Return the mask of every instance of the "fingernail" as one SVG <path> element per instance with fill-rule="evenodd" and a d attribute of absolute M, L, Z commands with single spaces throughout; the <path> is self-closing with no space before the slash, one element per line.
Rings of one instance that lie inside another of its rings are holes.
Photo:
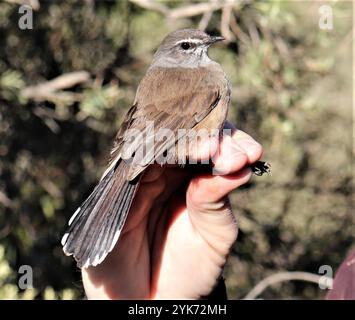
<path fill-rule="evenodd" d="M 212 174 L 215 175 L 224 175 L 229 174 L 236 170 L 237 168 L 239 163 L 244 164 L 246 160 L 247 155 L 242 151 L 238 150 L 235 148 L 231 148 L 228 153 L 222 152 L 229 155 L 224 157 L 221 153 L 212 159 L 214 165 L 213 168 Z"/>
<path fill-rule="evenodd" d="M 243 150 L 247 155 L 250 162 L 254 162 L 255 161 L 260 157 L 262 152 L 262 148 L 260 144 L 255 141 L 251 141 L 248 139 L 244 139 L 239 141 L 238 140 L 238 144 Z"/>

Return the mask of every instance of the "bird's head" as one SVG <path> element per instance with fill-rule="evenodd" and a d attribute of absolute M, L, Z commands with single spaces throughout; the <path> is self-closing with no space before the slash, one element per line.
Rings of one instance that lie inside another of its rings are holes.
<path fill-rule="evenodd" d="M 171 33 L 165 37 L 155 54 L 152 66 L 171 67 L 195 68 L 206 64 L 211 61 L 208 56 L 207 52 L 209 47 L 213 44 L 224 39 L 223 37 L 217 36 L 211 36 L 202 31 L 194 29 L 181 29 Z"/>

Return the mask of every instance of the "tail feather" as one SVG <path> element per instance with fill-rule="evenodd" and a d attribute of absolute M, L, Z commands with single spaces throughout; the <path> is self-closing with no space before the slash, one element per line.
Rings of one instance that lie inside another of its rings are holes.
<path fill-rule="evenodd" d="M 96 240 L 94 247 L 93 255 L 97 257 L 97 263 L 101 263 L 108 253 L 112 250 L 114 246 L 117 242 L 124 224 L 127 215 L 131 205 L 131 202 L 133 198 L 135 189 L 131 187 L 131 186 L 128 182 L 121 191 L 125 197 L 118 197 L 113 201 L 111 201 L 108 211 L 111 212 L 107 218 L 107 228 L 102 230 L 99 237 Z M 125 205 L 125 206 L 121 205 L 124 203 L 129 204 L 129 206 Z"/>
<path fill-rule="evenodd" d="M 68 230 L 62 239 L 63 251 L 68 255 L 73 255 L 77 262 L 78 267 L 83 268 L 90 266 L 95 266 L 102 262 L 110 251 L 111 252 L 118 240 L 122 229 L 131 206 L 133 198 L 139 186 L 139 178 L 134 181 L 125 181 L 125 175 L 126 165 L 122 160 L 118 165 L 110 169 L 107 173 L 101 180 L 94 190 L 74 214 L 70 220 Z"/>

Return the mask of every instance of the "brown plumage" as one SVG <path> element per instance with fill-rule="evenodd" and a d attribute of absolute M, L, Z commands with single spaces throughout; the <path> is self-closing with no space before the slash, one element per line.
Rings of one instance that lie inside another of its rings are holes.
<path fill-rule="evenodd" d="M 205 129 L 221 129 L 226 118 L 230 97 L 229 85 L 224 72 L 218 64 L 202 56 L 214 39 L 201 31 L 188 29 L 176 32 L 166 38 L 156 54 L 153 63 L 139 85 L 134 103 L 128 112 L 117 134 L 111 154 L 109 165 L 97 187 L 71 219 L 68 231 L 62 239 L 63 249 L 67 255 L 73 255 L 77 262 L 79 267 L 86 267 L 99 264 L 113 248 L 119 237 L 135 194 L 139 187 L 140 178 L 145 169 L 159 158 L 164 153 L 175 147 L 178 139 L 159 139 L 159 128 L 169 128 L 176 138 L 179 129 L 194 130 Z M 191 52 L 185 53 L 180 47 L 180 42 L 191 41 Z M 194 39 L 203 46 L 200 57 L 197 56 Z M 169 65 L 171 60 L 164 60 L 169 54 L 170 47 L 174 63 L 178 61 L 176 65 Z M 142 134 L 133 134 L 134 139 L 130 142 L 128 133 L 131 129 Z M 154 121 L 154 135 L 146 123 L 150 121 Z M 186 55 L 184 62 L 180 62 L 181 56 Z M 186 59 L 191 66 L 185 67 Z M 144 150 L 144 146 L 150 146 L 148 150 Z"/>
<path fill-rule="evenodd" d="M 175 145 L 177 141 L 156 141 L 156 136 L 149 136 L 147 121 L 154 121 L 155 133 L 161 128 L 169 128 L 177 136 L 178 129 L 200 129 L 204 127 L 208 129 L 219 129 L 225 120 L 230 93 L 228 83 L 224 73 L 217 63 L 213 69 L 209 68 L 186 69 L 178 68 L 151 68 L 142 80 L 138 88 L 136 97 L 133 107 L 128 111 L 122 127 L 117 136 L 111 155 L 110 164 L 118 158 L 124 143 L 124 133 L 129 129 L 135 129 L 142 132 L 142 139 L 137 139 L 126 147 L 140 156 L 140 149 L 143 148 L 143 143 L 147 145 L 152 142 L 154 146 L 154 154 L 148 154 L 145 162 L 150 163 L 167 149 Z M 146 166 L 132 165 L 126 178 L 131 181 L 144 170 Z M 133 162 L 140 163 L 133 156 Z M 216 112 L 210 113 L 218 105 Z"/>

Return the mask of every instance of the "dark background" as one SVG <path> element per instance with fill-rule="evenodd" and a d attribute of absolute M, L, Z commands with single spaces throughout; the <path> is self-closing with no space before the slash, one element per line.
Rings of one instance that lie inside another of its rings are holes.
<path fill-rule="evenodd" d="M 64 256 L 59 243 L 69 217 L 90 192 L 104 170 L 112 141 L 122 117 L 133 101 L 137 85 L 150 63 L 155 49 L 167 33 L 178 28 L 191 27 L 205 28 L 210 34 L 221 34 L 228 39 L 223 44 L 210 50 L 211 57 L 222 64 L 233 85 L 232 103 L 229 119 L 264 145 L 264 159 L 271 163 L 273 175 L 255 179 L 232 194 L 231 201 L 241 230 L 225 270 L 229 299 L 243 298 L 261 279 L 282 271 L 301 271 L 317 274 L 321 265 L 328 265 L 335 271 L 354 244 L 354 223 L 352 188 L 352 2 L 330 2 L 333 15 L 333 30 L 322 30 L 319 25 L 321 2 L 281 1 L 262 2 L 256 1 L 220 2 L 174 1 L 63 1 L 9 0 L 0 2 L 0 299 L 71 299 L 81 297 L 83 292 L 79 272 L 72 259 Z M 287 281 L 267 288 L 260 298 L 322 299 L 326 293 L 315 284 L 302 281 Z M 20 3 L 29 3 L 34 7 L 33 30 L 21 30 L 18 25 Z M 33 269 L 33 289 L 23 291 L 18 288 L 18 267 L 29 264 Z M 208 4 L 210 11 L 202 11 L 201 4 Z M 62 75 L 59 82 L 47 82 Z"/>

